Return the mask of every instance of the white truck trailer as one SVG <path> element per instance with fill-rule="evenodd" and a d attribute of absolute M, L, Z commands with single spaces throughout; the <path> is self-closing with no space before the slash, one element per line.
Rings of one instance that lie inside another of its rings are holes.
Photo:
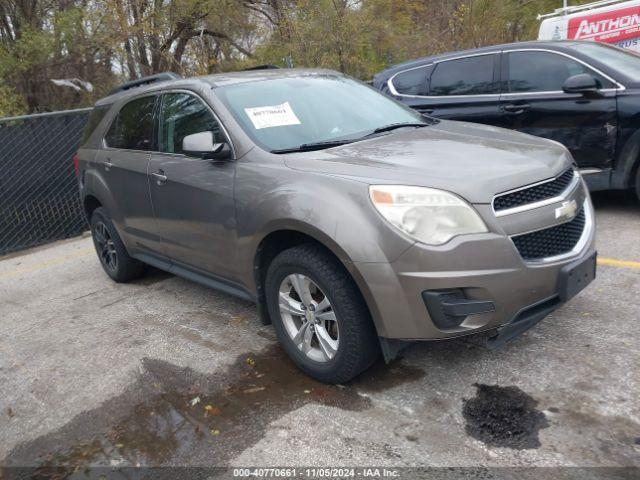
<path fill-rule="evenodd" d="M 538 16 L 542 21 L 540 26 L 539 35 L 539 40 L 589 40 L 613 44 L 621 47 L 640 52 L 640 0 L 621 1 L 617 0 L 602 0 L 578 6 L 567 6 L 557 9 L 552 13 Z"/>

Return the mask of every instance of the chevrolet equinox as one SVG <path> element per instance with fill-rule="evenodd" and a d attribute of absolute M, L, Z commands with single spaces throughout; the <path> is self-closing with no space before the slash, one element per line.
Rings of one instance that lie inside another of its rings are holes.
<path fill-rule="evenodd" d="M 589 194 L 567 148 L 555 142 L 499 128 L 427 118 L 368 86 L 334 71 L 289 69 L 242 72 L 186 79 L 164 73 L 122 85 L 96 104 L 75 162 L 82 199 L 101 266 L 114 281 L 125 282 L 140 276 L 147 264 L 256 303 L 262 321 L 272 323 L 282 346 L 301 370 L 323 382 L 345 382 L 368 368 L 381 353 L 389 361 L 407 341 L 445 339 L 488 330 L 497 331 L 488 341 L 494 348 L 519 335 L 583 289 L 595 277 L 594 220 Z"/>

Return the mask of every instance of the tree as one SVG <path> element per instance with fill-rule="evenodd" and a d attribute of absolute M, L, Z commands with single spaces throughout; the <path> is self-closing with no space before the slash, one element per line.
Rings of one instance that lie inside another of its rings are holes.
<path fill-rule="evenodd" d="M 122 47 L 123 63 L 130 79 L 166 71 L 174 71 L 180 73 L 202 73 L 202 66 L 206 67 L 205 72 L 209 70 L 209 65 L 237 57 L 250 58 L 252 53 L 245 45 L 245 40 L 255 27 L 247 18 L 246 12 L 238 9 L 241 5 L 237 0 L 105 0 L 106 9 L 115 12 L 113 29 L 117 34 L 116 39 Z M 202 53 L 207 57 L 207 66 L 202 65 L 201 58 Z"/>
<path fill-rule="evenodd" d="M 111 59 L 110 48 L 105 40 L 106 32 L 101 27 L 102 17 L 92 12 L 92 6 L 83 0 L 70 0 L 57 2 L 41 0 L 8 0 L 0 4 L 0 79 L 24 99 L 28 111 L 33 112 L 62 108 L 72 105 L 85 104 L 104 92 L 104 86 L 112 82 L 115 76 L 111 69 Z M 51 80 L 72 78 L 81 79 L 92 83 L 83 87 L 70 88 L 57 85 Z"/>
<path fill-rule="evenodd" d="M 295 66 L 332 68 L 366 80 L 385 67 L 409 59 L 443 52 L 535 38 L 539 24 L 536 14 L 551 11 L 561 5 L 561 0 L 1 0 L 0 5 L 0 83 L 4 106 L 0 113 L 25 111 L 32 112 L 88 106 L 119 82 L 164 71 L 174 71 L 186 76 L 233 70 L 264 63 L 286 65 L 291 59 Z"/>

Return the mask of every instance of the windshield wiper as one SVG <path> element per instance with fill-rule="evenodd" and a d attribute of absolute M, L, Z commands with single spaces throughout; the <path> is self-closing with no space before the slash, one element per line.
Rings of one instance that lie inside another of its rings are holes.
<path fill-rule="evenodd" d="M 294 147 L 289 148 L 272 150 L 271 153 L 281 154 L 282 153 L 302 152 L 320 150 L 343 145 L 353 142 L 355 140 L 349 139 L 350 140 L 343 139 L 341 140 L 335 140 L 325 141 L 319 142 L 307 143 Z"/>
<path fill-rule="evenodd" d="M 405 127 L 413 127 L 417 128 L 429 126 L 436 122 L 429 119 L 425 122 L 406 122 L 390 124 L 385 126 L 379 127 L 362 137 L 356 138 L 323 141 L 319 142 L 307 143 L 294 147 L 272 150 L 271 153 L 280 154 L 286 153 L 301 152 L 320 150 L 343 145 L 356 142 L 380 133 L 386 132 Z"/>
<path fill-rule="evenodd" d="M 400 123 L 396 123 L 376 128 L 371 134 L 375 134 L 390 131 L 401 128 L 408 127 L 417 127 L 415 128 L 425 127 L 430 125 L 430 123 L 414 122 L 404 122 Z"/>

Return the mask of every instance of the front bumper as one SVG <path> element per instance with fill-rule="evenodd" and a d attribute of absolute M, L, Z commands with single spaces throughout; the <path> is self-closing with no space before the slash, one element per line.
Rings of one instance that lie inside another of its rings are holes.
<path fill-rule="evenodd" d="M 543 314 L 535 323 L 566 301 L 566 295 L 561 295 L 563 278 L 562 271 L 567 266 L 591 257 L 595 252 L 595 226 L 589 198 L 584 198 L 590 225 L 585 231 L 578 248 L 567 255 L 547 261 L 524 262 L 509 236 L 493 233 L 461 236 L 438 248 L 415 243 L 394 263 L 359 263 L 354 265 L 362 281 L 367 287 L 364 292 L 367 302 L 370 306 L 380 336 L 388 339 L 417 340 L 444 339 L 499 328 L 515 320 L 525 311 L 544 303 Z M 466 316 L 460 324 L 453 326 L 443 326 L 434 321 L 424 300 L 423 291 L 462 291 L 465 299 L 485 304 L 491 302 L 494 308 L 485 308 L 482 312 Z"/>

